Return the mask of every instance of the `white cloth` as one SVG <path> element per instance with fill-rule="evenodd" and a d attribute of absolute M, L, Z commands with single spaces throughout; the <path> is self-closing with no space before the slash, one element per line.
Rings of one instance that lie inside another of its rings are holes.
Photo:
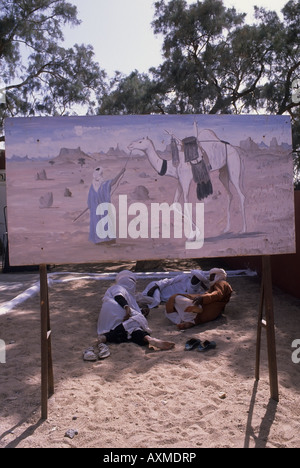
<path fill-rule="evenodd" d="M 171 280 L 167 278 L 162 280 L 151 282 L 145 289 L 142 294 L 146 297 L 148 292 L 153 286 L 157 285 L 159 288 L 154 293 L 152 303 L 148 305 L 150 309 L 158 306 L 162 302 L 167 302 L 170 297 L 175 294 L 201 294 L 207 292 L 202 286 L 201 281 L 209 288 L 209 282 L 204 272 L 200 270 L 192 270 L 189 275 L 184 274 L 180 274 Z M 200 283 L 194 285 L 190 282 L 195 275 L 200 281 Z"/>
<path fill-rule="evenodd" d="M 135 273 L 128 270 L 123 270 L 117 274 L 115 282 L 118 284 L 119 284 L 122 278 L 129 278 L 136 282 L 136 275 Z"/>
<path fill-rule="evenodd" d="M 176 311 L 171 313 L 165 313 L 166 317 L 172 322 L 177 325 L 181 323 L 182 322 L 188 322 L 195 323 L 196 314 L 189 312 L 185 312 L 185 309 L 190 306 L 193 305 L 193 301 L 186 297 L 178 295 L 175 299 L 175 307 Z"/>
<path fill-rule="evenodd" d="M 150 334 L 151 333 L 151 329 L 149 328 L 147 319 L 140 312 L 135 310 L 131 310 L 131 317 L 123 323 L 123 325 L 126 331 L 127 331 L 128 339 L 131 339 L 131 336 L 134 331 L 139 330 L 143 330 Z"/>
<path fill-rule="evenodd" d="M 115 328 L 122 323 L 126 315 L 126 312 L 123 307 L 119 305 L 114 298 L 119 295 L 124 297 L 132 311 L 134 311 L 142 316 L 142 314 L 134 296 L 136 289 L 136 284 L 134 274 L 126 274 L 117 276 L 116 281 L 117 283 L 110 287 L 106 292 L 103 298 L 102 306 L 98 318 L 97 330 L 98 336 L 107 333 Z"/>
<path fill-rule="evenodd" d="M 223 280 L 226 281 L 227 277 L 227 272 L 226 274 L 225 270 L 217 268 L 213 268 L 215 269 L 210 270 L 209 275 L 215 274 L 215 279 L 212 281 L 210 281 L 210 287 L 211 287 L 216 283 Z"/>
<path fill-rule="evenodd" d="M 202 282 L 207 286 L 205 287 L 209 288 L 209 281 L 207 275 L 201 270 L 191 270 L 191 280 L 193 276 L 196 276 L 200 282 Z M 196 287 L 199 287 L 199 285 L 196 285 Z M 202 289 L 203 289 L 201 285 L 200 285 Z"/>

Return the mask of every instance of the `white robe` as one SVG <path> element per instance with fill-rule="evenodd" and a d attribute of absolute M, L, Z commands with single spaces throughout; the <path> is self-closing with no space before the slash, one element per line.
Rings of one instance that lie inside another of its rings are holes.
<path fill-rule="evenodd" d="M 148 325 L 147 319 L 145 318 L 143 314 L 138 311 L 134 310 L 131 310 L 131 317 L 122 324 L 127 332 L 127 336 L 129 340 L 130 339 L 133 332 L 141 329 L 145 331 L 150 334 L 151 330 Z"/>
<path fill-rule="evenodd" d="M 102 335 L 114 329 L 122 323 L 128 334 L 128 339 L 130 339 L 132 332 L 141 329 L 150 333 L 147 320 L 143 315 L 137 303 L 134 295 L 135 287 L 129 279 L 125 277 L 120 279 L 119 283 L 114 285 L 107 290 L 103 298 L 103 301 L 98 320 L 97 329 L 98 335 Z M 123 307 L 119 305 L 114 298 L 119 295 L 123 296 L 127 302 L 131 310 L 131 317 L 124 322 L 126 312 Z"/>
<path fill-rule="evenodd" d="M 170 297 L 175 294 L 201 294 L 207 292 L 201 285 L 201 283 L 194 285 L 191 284 L 191 280 L 193 276 L 199 276 L 199 270 L 194 270 L 188 275 L 184 274 L 180 274 L 171 280 L 167 278 L 162 280 L 151 282 L 145 289 L 142 294 L 146 297 L 148 292 L 153 286 L 157 285 L 159 288 L 154 293 L 153 297 L 153 301 L 148 306 L 150 309 L 158 306 L 162 302 L 167 302 Z M 205 275 L 202 271 L 201 274 L 201 279 L 205 279 L 208 288 L 209 284 Z"/>
<path fill-rule="evenodd" d="M 175 305 L 176 311 L 175 311 L 171 313 L 165 313 L 166 317 L 175 324 L 177 325 L 181 323 L 182 322 L 188 322 L 195 323 L 196 314 L 194 313 L 189 312 L 185 312 L 186 308 L 194 304 L 192 300 L 186 297 L 178 295 L 175 299 Z"/>

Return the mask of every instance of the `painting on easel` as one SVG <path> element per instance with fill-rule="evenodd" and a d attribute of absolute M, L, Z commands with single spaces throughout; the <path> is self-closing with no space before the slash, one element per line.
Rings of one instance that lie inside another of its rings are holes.
<path fill-rule="evenodd" d="M 285 116 L 179 115 L 117 116 L 18 118 L 7 119 L 5 123 L 7 175 L 8 229 L 11 265 L 86 263 L 109 261 L 167 258 L 224 257 L 240 255 L 270 255 L 295 252 L 292 143 L 290 118 Z"/>

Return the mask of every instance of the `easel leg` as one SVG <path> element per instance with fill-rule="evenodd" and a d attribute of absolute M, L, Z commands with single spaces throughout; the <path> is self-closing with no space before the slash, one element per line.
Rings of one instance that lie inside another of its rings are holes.
<path fill-rule="evenodd" d="M 259 381 L 260 377 L 260 365 L 261 343 L 261 336 L 263 324 L 264 299 L 264 278 L 262 278 L 261 294 L 260 299 L 260 304 L 258 317 L 257 332 L 256 354 L 256 366 L 255 375 L 256 381 Z M 264 271 L 262 274 L 264 275 Z"/>
<path fill-rule="evenodd" d="M 50 322 L 49 303 L 48 290 L 47 269 L 47 265 L 40 265 L 40 295 L 41 317 L 41 407 L 42 419 L 47 419 L 48 415 L 48 399 L 54 392 L 53 366 L 52 363 L 51 338 Z"/>
<path fill-rule="evenodd" d="M 260 355 L 261 345 L 261 333 L 262 327 L 266 328 L 267 339 L 268 359 L 270 386 L 271 398 L 278 402 L 279 400 L 278 376 L 276 351 L 275 328 L 274 315 L 273 298 L 272 283 L 271 260 L 270 256 L 264 256 L 262 259 L 262 284 L 257 334 L 256 361 L 256 380 L 259 380 Z M 265 321 L 263 318 L 263 311 L 265 307 Z"/>

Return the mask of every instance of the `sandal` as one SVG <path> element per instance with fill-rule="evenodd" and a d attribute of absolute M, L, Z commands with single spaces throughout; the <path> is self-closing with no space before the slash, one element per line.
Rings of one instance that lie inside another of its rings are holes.
<path fill-rule="evenodd" d="M 98 358 L 100 359 L 104 359 L 110 356 L 110 353 L 109 348 L 106 344 L 102 343 L 99 343 L 98 346 Z"/>
<path fill-rule="evenodd" d="M 96 355 L 93 347 L 91 347 L 87 349 L 83 352 L 83 360 L 86 361 L 91 361 L 89 362 L 97 361 L 98 358 L 97 355 Z"/>
<path fill-rule="evenodd" d="M 204 352 L 209 350 L 211 349 L 215 349 L 217 346 L 215 342 L 214 341 L 210 341 L 212 342 L 206 340 L 206 341 L 203 342 L 203 345 L 201 342 L 200 345 L 198 347 L 198 351 L 200 352 Z"/>
<path fill-rule="evenodd" d="M 193 338 L 189 340 L 188 340 L 185 345 L 185 349 L 186 351 L 190 351 L 197 347 L 200 347 L 201 345 L 201 341 L 198 339 Z"/>

